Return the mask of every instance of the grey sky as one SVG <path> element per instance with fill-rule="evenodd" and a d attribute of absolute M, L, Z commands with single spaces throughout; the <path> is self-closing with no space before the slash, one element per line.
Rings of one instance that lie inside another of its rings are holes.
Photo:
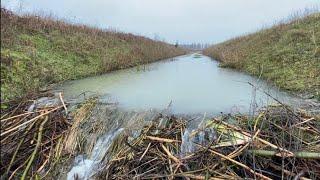
<path fill-rule="evenodd" d="M 112 28 L 123 31 L 147 36 L 153 38 L 156 34 L 167 41 L 172 42 L 178 41 L 183 43 L 190 42 L 215 43 L 223 41 L 232 37 L 256 30 L 265 25 L 269 25 L 286 17 L 296 11 L 305 9 L 307 7 L 320 4 L 320 0 L 23 0 L 3 0 L 2 5 L 17 12 L 22 9 L 25 12 L 43 12 L 47 14 L 51 13 L 60 18 L 64 18 L 73 21 L 87 24 L 104 28 Z"/>

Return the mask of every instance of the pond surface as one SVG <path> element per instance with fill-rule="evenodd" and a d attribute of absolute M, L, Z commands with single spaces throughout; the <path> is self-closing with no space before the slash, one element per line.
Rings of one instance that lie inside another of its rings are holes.
<path fill-rule="evenodd" d="M 267 92 L 276 98 L 292 105 L 297 104 L 299 100 L 269 85 L 263 81 L 245 74 L 230 69 L 220 68 L 218 62 L 206 56 L 193 54 L 189 54 L 171 59 L 165 60 L 150 64 L 123 70 L 113 72 L 104 75 L 66 82 L 59 89 L 64 91 L 64 94 L 67 99 L 73 98 L 84 92 L 98 93 L 102 96 L 102 100 L 109 102 L 118 102 L 120 107 L 130 110 L 144 110 L 152 108 L 160 110 L 165 109 L 170 103 L 170 108 L 173 113 L 182 114 L 196 114 L 200 113 L 217 114 L 221 112 L 228 113 L 248 113 L 253 107 L 257 108 L 276 102 L 261 91 Z M 256 91 L 248 82 L 253 84 L 260 89 Z"/>

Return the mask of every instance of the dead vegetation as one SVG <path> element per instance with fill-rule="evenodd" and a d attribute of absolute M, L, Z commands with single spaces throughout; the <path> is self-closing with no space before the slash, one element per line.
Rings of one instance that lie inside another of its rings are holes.
<path fill-rule="evenodd" d="M 240 179 L 244 178 L 265 179 L 314 179 L 320 176 L 320 124 L 319 119 L 316 119 L 304 113 L 291 110 L 288 107 L 278 106 L 265 109 L 256 117 L 251 119 L 246 116 L 226 116 L 219 118 L 214 118 L 207 121 L 204 126 L 192 131 L 188 130 L 186 120 L 172 116 L 163 121 L 163 118 L 158 118 L 152 125 L 146 126 L 141 130 L 140 136 L 129 142 L 119 151 L 112 158 L 107 164 L 102 172 L 95 177 L 98 179 Z"/>
<path fill-rule="evenodd" d="M 57 99 L 48 99 L 54 95 L 51 94 L 46 93 L 41 95 L 46 97 L 45 100 L 51 103 L 45 104 L 35 100 L 18 99 L 18 100 L 9 102 L 11 108 L 1 112 L 1 179 L 25 179 L 45 177 L 50 170 L 60 158 L 63 148 L 63 142 L 70 126 L 70 123 L 67 118 L 66 113 L 66 107 L 60 93 L 61 101 L 60 103 Z M 39 96 L 31 96 L 31 99 Z"/>
<path fill-rule="evenodd" d="M 240 179 L 244 178 L 263 179 L 315 179 L 320 176 L 320 120 L 318 116 L 312 116 L 302 110 L 298 111 L 284 105 L 270 106 L 259 112 L 257 116 L 251 117 L 243 115 L 225 115 L 217 118 L 203 119 L 197 128 L 191 128 L 189 124 L 194 124 L 193 119 L 155 113 L 130 113 L 119 112 L 115 109 L 105 110 L 101 107 L 96 107 L 97 99 L 93 98 L 80 105 L 72 113 L 72 121 L 68 120 L 66 114 L 68 110 L 61 94 L 57 94 L 54 102 L 48 100 L 45 107 L 40 100 L 34 101 L 23 100 L 15 102 L 10 102 L 12 108 L 1 114 L 1 179 L 20 179 L 41 178 L 52 179 L 66 177 L 59 174 L 68 172 L 70 168 L 62 167 L 67 160 L 70 166 L 70 159 L 80 153 L 89 155 L 98 139 L 107 131 L 114 131 L 121 127 L 126 130 L 113 139 L 113 144 L 107 149 L 101 150 L 106 154 L 100 154 L 101 169 L 94 172 L 91 178 L 98 179 Z M 67 171 L 61 173 L 61 168 Z"/>

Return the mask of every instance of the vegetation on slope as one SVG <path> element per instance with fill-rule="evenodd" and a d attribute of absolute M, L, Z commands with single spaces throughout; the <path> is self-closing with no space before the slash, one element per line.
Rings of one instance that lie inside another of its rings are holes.
<path fill-rule="evenodd" d="M 21 96 L 30 91 L 36 91 L 49 84 L 104 73 L 109 71 L 133 66 L 179 55 L 184 54 L 184 50 L 163 42 L 153 40 L 140 36 L 116 32 L 107 31 L 82 25 L 72 25 L 62 21 L 58 21 L 43 17 L 28 15 L 18 16 L 4 9 L 1 9 L 1 101 L 15 98 Z"/>
<path fill-rule="evenodd" d="M 255 33 L 232 39 L 228 41 L 215 45 L 204 50 L 205 54 L 214 58 L 222 62 L 222 66 L 238 69 L 263 78 L 272 82 L 279 87 L 295 93 L 309 94 L 313 97 L 320 99 L 320 13 L 315 13 L 301 18 L 294 19 L 289 22 L 279 24 L 267 29 L 262 30 Z"/>

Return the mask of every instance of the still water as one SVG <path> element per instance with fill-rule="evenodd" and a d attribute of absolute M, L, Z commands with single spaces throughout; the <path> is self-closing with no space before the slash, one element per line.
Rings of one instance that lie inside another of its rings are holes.
<path fill-rule="evenodd" d="M 263 91 L 267 92 L 276 98 L 290 104 L 296 104 L 298 100 L 268 84 L 263 81 L 245 74 L 230 69 L 220 68 L 218 62 L 206 56 L 198 56 L 194 54 L 191 54 L 146 65 L 118 71 L 99 76 L 66 82 L 58 89 L 62 89 L 66 98 L 69 99 L 76 97 L 83 92 L 98 93 L 105 102 L 118 102 L 120 107 L 130 110 L 145 110 L 151 108 L 161 110 L 166 108 L 170 103 L 170 108 L 173 113 L 182 114 L 196 114 L 200 113 L 217 114 L 221 112 L 228 113 L 247 113 L 254 108 L 262 107 L 268 104 L 274 103 L 274 100 L 266 95 Z M 258 89 L 252 87 L 248 82 L 254 84 Z"/>

